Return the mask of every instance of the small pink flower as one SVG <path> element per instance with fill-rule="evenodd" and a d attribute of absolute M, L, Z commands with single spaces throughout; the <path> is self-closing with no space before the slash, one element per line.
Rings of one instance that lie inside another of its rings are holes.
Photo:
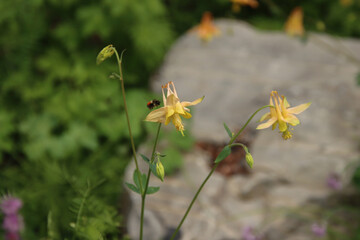
<path fill-rule="evenodd" d="M 250 226 L 245 226 L 244 230 L 243 228 L 242 239 L 245 240 L 261 240 L 261 237 L 256 236 L 253 232 L 253 228 Z"/>
<path fill-rule="evenodd" d="M 327 186 L 332 189 L 336 190 L 340 190 L 342 188 L 342 184 L 340 178 L 340 176 L 336 173 L 330 173 L 327 179 Z"/>
<path fill-rule="evenodd" d="M 23 230 L 24 226 L 23 219 L 22 217 L 16 214 L 13 214 L 9 215 L 5 215 L 3 222 L 3 229 L 7 231 L 5 232 L 10 232 L 15 233 L 20 231 Z"/>
<path fill-rule="evenodd" d="M 2 211 L 5 215 L 16 214 L 18 211 L 22 206 L 22 201 L 19 199 L 14 197 L 8 196 L 10 197 L 5 197 L 1 202 L 1 203 L 0 207 Z"/>
<path fill-rule="evenodd" d="M 314 223 L 311 228 L 313 233 L 314 233 L 315 236 L 319 237 L 323 237 L 326 233 L 326 228 L 327 230 L 326 224 L 321 225 L 316 223 Z"/>

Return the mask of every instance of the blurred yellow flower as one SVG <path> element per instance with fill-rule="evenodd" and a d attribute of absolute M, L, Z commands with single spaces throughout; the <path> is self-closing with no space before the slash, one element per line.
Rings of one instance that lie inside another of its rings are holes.
<path fill-rule="evenodd" d="M 301 7 L 296 7 L 291 13 L 287 20 L 285 24 L 285 31 L 288 35 L 293 36 L 303 36 L 305 32 L 303 25 L 303 11 Z"/>
<path fill-rule="evenodd" d="M 204 97 L 198 99 L 192 102 L 183 101 L 185 102 L 180 102 L 173 82 L 169 82 L 164 86 L 162 86 L 162 90 L 164 106 L 149 113 L 146 118 L 145 121 L 164 123 L 168 125 L 171 121 L 178 131 L 180 131 L 183 136 L 184 127 L 182 123 L 181 117 L 188 118 L 186 119 L 193 117 L 189 112 L 191 111 L 186 107 L 190 106 L 195 105 L 201 102 Z M 165 97 L 164 91 L 165 87 L 167 89 L 167 93 Z"/>
<path fill-rule="evenodd" d="M 311 103 L 302 104 L 295 107 L 290 108 L 290 105 L 287 100 L 284 96 L 280 97 L 276 91 L 272 91 L 270 95 L 270 101 L 269 105 L 274 106 L 270 108 L 270 112 L 265 114 L 261 117 L 259 121 L 263 121 L 268 120 L 267 122 L 258 125 L 257 129 L 264 129 L 272 126 L 273 131 L 278 124 L 280 130 L 283 134 L 283 138 L 288 139 L 293 136 L 289 130 L 289 125 L 294 126 L 298 125 L 300 122 L 298 118 L 294 115 L 301 113 L 309 107 Z"/>
<path fill-rule="evenodd" d="M 235 12 L 239 12 L 241 7 L 241 5 L 247 5 L 253 8 L 257 8 L 259 4 L 257 1 L 258 0 L 231 0 L 229 1 L 233 3 L 232 6 L 232 11 Z"/>
<path fill-rule="evenodd" d="M 353 0 L 340 0 L 340 4 L 345 7 L 350 6 L 353 2 Z"/>
<path fill-rule="evenodd" d="M 195 30 L 198 34 L 199 38 L 204 41 L 207 42 L 211 40 L 213 36 L 216 36 L 220 34 L 220 30 L 214 25 L 212 20 L 213 18 L 210 12 L 205 12 L 202 17 L 201 23 L 192 30 Z"/>

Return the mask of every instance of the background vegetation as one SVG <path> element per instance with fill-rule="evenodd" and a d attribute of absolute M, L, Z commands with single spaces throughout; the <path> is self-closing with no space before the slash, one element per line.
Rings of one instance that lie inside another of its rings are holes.
<path fill-rule="evenodd" d="M 244 6 L 239 14 L 231 13 L 231 3 L 226 0 L 157 0 L 145 1 L 123 0 L 14 0 L 0 2 L 0 193 L 12 193 L 24 201 L 23 213 L 26 226 L 23 239 L 65 239 L 76 234 L 78 239 L 99 239 L 100 235 L 107 239 L 118 239 L 121 222 L 120 214 L 123 170 L 130 158 L 128 135 L 118 82 L 106 77 L 117 68 L 115 60 L 109 60 L 98 67 L 94 66 L 96 55 L 105 46 L 112 43 L 118 50 L 127 49 L 123 64 L 134 137 L 137 145 L 145 138 L 147 131 L 142 121 L 147 113 L 146 102 L 154 97 L 148 90 L 148 78 L 160 65 L 166 52 L 177 37 L 199 22 L 203 11 L 211 11 L 217 17 L 227 17 L 244 19 L 261 28 L 281 30 L 290 10 L 297 5 L 303 5 L 305 14 L 305 27 L 315 30 L 319 21 L 325 22 L 327 32 L 345 36 L 360 37 L 360 1 L 344 6 L 339 1 L 317 0 L 290 1 L 286 0 L 264 0 L 256 10 Z M 186 149 L 188 141 L 174 142 L 173 146 L 180 145 L 180 149 Z M 175 153 L 175 147 L 167 151 Z M 83 206 L 82 215 L 77 214 Z M 82 206 L 85 199 L 87 204 Z"/>

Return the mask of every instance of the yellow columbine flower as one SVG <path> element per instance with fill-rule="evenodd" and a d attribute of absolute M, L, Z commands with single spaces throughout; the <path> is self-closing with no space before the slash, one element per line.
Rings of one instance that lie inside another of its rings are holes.
<path fill-rule="evenodd" d="M 213 18 L 211 13 L 209 12 L 205 12 L 202 17 L 200 24 L 193 29 L 193 30 L 197 31 L 199 38 L 205 42 L 207 42 L 211 40 L 213 36 L 219 35 L 220 34 L 220 30 L 215 26 L 212 20 Z"/>
<path fill-rule="evenodd" d="M 235 12 L 239 12 L 241 7 L 241 5 L 247 5 L 252 7 L 253 8 L 257 8 L 259 4 L 257 0 L 231 0 L 229 1 L 233 3 L 232 7 L 232 11 Z"/>
<path fill-rule="evenodd" d="M 204 97 L 198 99 L 192 102 L 180 102 L 173 82 L 169 82 L 164 86 L 162 86 L 162 90 L 164 106 L 149 113 L 146 118 L 145 121 L 164 123 L 166 125 L 172 122 L 178 131 L 180 131 L 183 136 L 184 127 L 182 123 L 181 116 L 187 119 L 193 117 L 189 112 L 191 111 L 186 107 L 190 106 L 195 105 L 201 102 Z M 164 91 L 165 87 L 167 89 L 167 93 L 165 97 Z"/>
<path fill-rule="evenodd" d="M 353 1 L 354 0 L 340 0 L 340 4 L 345 7 L 352 5 Z"/>
<path fill-rule="evenodd" d="M 296 7 L 291 13 L 287 20 L 285 24 L 285 31 L 288 35 L 293 36 L 298 36 L 302 37 L 303 36 L 305 32 L 303 24 L 303 11 L 301 7 Z"/>
<path fill-rule="evenodd" d="M 269 105 L 274 106 L 270 108 L 270 112 L 265 114 L 261 117 L 260 121 L 268 120 L 268 121 L 259 125 L 256 129 L 264 129 L 272 126 L 273 131 L 278 125 L 284 139 L 289 139 L 293 136 L 289 130 L 289 125 L 294 126 L 298 125 L 300 122 L 298 118 L 294 115 L 301 113 L 309 107 L 311 103 L 302 104 L 295 107 L 290 108 L 290 105 L 287 100 L 284 96 L 280 97 L 276 91 L 272 91 L 270 95 L 270 101 Z"/>

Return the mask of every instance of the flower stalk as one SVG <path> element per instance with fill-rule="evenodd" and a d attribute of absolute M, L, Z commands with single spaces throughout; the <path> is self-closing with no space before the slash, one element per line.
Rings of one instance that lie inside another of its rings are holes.
<path fill-rule="evenodd" d="M 205 185 L 218 166 L 220 162 L 220 161 L 216 163 L 215 164 L 212 169 L 203 182 L 200 186 L 198 190 L 194 196 L 191 202 L 184 215 L 176 229 L 172 236 L 170 240 L 173 240 L 177 234 L 191 209 L 198 196 Z M 243 131 L 245 128 L 257 113 L 263 109 L 269 107 L 274 107 L 271 105 L 267 105 L 260 108 L 252 114 L 243 127 L 232 137 L 227 145 L 231 147 L 233 143 L 236 139 Z"/>
<path fill-rule="evenodd" d="M 147 178 L 143 193 L 142 192 L 141 198 L 142 202 L 141 203 L 141 208 L 140 227 L 140 240 L 142 240 L 143 236 L 143 228 L 144 214 L 146 194 L 148 187 L 151 174 L 150 163 L 151 165 L 154 161 L 156 148 L 157 146 L 159 135 L 161 127 L 161 123 L 159 123 L 158 126 L 157 132 L 153 148 L 149 165 L 148 173 L 147 174 Z"/>
<path fill-rule="evenodd" d="M 130 121 L 128 111 L 126 99 L 124 83 L 123 77 L 122 66 L 122 57 L 125 50 L 121 52 L 121 57 L 119 57 L 119 55 L 117 51 L 114 47 L 111 47 L 113 50 L 116 56 L 118 64 L 119 72 L 119 78 L 121 85 L 121 89 L 123 98 L 124 106 L 127 122 L 130 139 L 133 155 L 136 167 L 136 168 L 139 172 L 139 168 L 137 159 L 136 154 L 136 150 L 132 134 Z M 143 189 L 141 179 L 139 175 L 138 174 L 139 185 L 140 183 L 140 188 Z"/>

